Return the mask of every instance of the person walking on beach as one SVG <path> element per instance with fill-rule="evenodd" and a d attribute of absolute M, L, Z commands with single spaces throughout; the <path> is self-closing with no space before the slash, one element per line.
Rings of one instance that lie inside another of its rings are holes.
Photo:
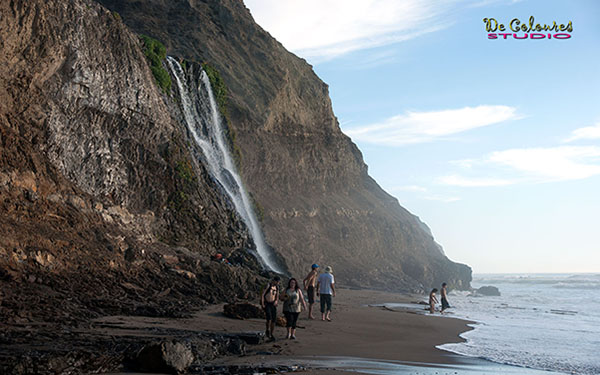
<path fill-rule="evenodd" d="M 441 313 L 443 313 L 446 309 L 450 308 L 450 306 L 447 299 L 447 285 L 444 281 L 444 283 L 442 283 L 441 294 Z"/>
<path fill-rule="evenodd" d="M 314 319 L 313 312 L 313 306 L 315 302 L 315 289 L 317 278 L 318 273 L 319 275 L 319 268 L 318 264 L 314 264 L 311 266 L 311 270 L 303 281 L 304 288 L 307 292 L 307 296 L 309 305 L 308 310 L 308 319 Z"/>
<path fill-rule="evenodd" d="M 439 291 L 435 288 L 433 288 L 429 295 L 429 309 L 431 314 L 433 314 L 435 310 L 435 306 L 438 302 L 438 301 L 436 297 L 436 293 Z"/>
<path fill-rule="evenodd" d="M 334 284 L 335 284 L 331 266 L 327 266 L 324 273 L 320 275 L 317 280 L 317 295 L 320 296 L 320 303 L 322 318 L 323 322 L 324 320 L 331 321 L 332 297 L 335 297 L 336 294 Z"/>
<path fill-rule="evenodd" d="M 265 312 L 266 320 L 266 326 L 265 337 L 272 340 L 276 340 L 273 335 L 276 321 L 277 310 L 277 306 L 279 295 L 279 284 L 280 280 L 279 276 L 274 276 L 269 284 L 261 294 L 261 305 Z"/>
<path fill-rule="evenodd" d="M 284 300 L 283 307 L 283 312 L 286 319 L 287 339 L 296 339 L 295 332 L 296 334 L 296 326 L 299 315 L 303 305 L 306 311 L 306 303 L 301 290 L 295 278 L 291 278 L 285 291 L 282 295 L 282 299 Z"/>

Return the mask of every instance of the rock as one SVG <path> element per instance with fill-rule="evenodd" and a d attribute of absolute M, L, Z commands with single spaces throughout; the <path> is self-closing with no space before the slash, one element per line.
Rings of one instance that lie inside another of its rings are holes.
<path fill-rule="evenodd" d="M 233 304 L 228 304 L 224 305 L 223 310 L 224 315 L 230 318 L 239 319 L 248 319 L 255 318 L 264 319 L 265 315 L 264 310 L 259 306 L 254 304 L 248 303 L 235 303 Z"/>
<path fill-rule="evenodd" d="M 180 275 L 182 275 L 188 278 L 189 279 L 196 279 L 196 274 L 193 273 L 193 272 L 176 268 L 173 268 L 170 270 Z"/>
<path fill-rule="evenodd" d="M 179 342 L 173 341 L 169 342 L 154 343 L 146 346 L 138 353 L 136 360 L 138 364 L 138 370 L 155 373 L 166 373 L 175 374 L 182 373 L 194 362 L 194 357 L 190 348 Z"/>
<path fill-rule="evenodd" d="M 483 286 L 477 289 L 476 288 L 476 293 L 487 296 L 500 296 L 501 294 L 498 288 L 494 286 Z"/>
<path fill-rule="evenodd" d="M 243 341 L 247 344 L 252 345 L 257 345 L 262 343 L 265 339 L 265 333 L 263 332 L 242 332 L 240 333 L 235 333 L 231 334 L 231 337 L 238 338 Z"/>
<path fill-rule="evenodd" d="M 278 316 L 276 320 L 276 325 L 281 327 L 285 327 L 286 325 L 286 321 L 285 317 L 281 316 Z"/>

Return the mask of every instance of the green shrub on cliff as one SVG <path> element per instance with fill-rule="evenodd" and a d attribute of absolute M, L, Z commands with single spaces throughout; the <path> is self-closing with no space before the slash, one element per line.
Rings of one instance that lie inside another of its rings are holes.
<path fill-rule="evenodd" d="M 119 13 L 115 11 L 113 11 L 112 14 L 113 18 L 117 20 L 118 21 L 122 21 L 121 17 Z"/>
<path fill-rule="evenodd" d="M 166 57 L 166 49 L 164 45 L 157 40 L 145 35 L 140 35 L 141 40 L 143 41 L 144 47 L 143 51 L 150 63 L 151 70 L 158 84 L 164 92 L 168 92 L 171 87 L 171 80 L 170 76 L 161 63 Z"/>
<path fill-rule="evenodd" d="M 187 161 L 179 161 L 176 165 L 176 171 L 179 177 L 183 180 L 189 183 L 193 182 L 195 179 L 195 175 L 191 164 Z"/>
<path fill-rule="evenodd" d="M 168 200 L 168 204 L 170 209 L 177 212 L 182 211 L 185 207 L 188 198 L 186 193 L 182 191 L 176 191 L 170 195 Z"/>

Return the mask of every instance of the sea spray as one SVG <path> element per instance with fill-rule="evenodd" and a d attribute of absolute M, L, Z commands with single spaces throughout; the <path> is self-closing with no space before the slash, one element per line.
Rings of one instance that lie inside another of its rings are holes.
<path fill-rule="evenodd" d="M 181 105 L 186 125 L 194 140 L 202 151 L 205 163 L 212 176 L 218 181 L 233 204 L 236 210 L 248 228 L 253 239 L 260 259 L 266 267 L 276 272 L 282 273 L 265 241 L 247 192 L 243 185 L 227 146 L 221 117 L 208 76 L 203 70 L 200 75 L 200 80 L 195 84 L 189 84 L 185 73 L 178 62 L 171 57 L 167 57 L 167 62 L 170 70 L 175 79 L 180 93 Z"/>

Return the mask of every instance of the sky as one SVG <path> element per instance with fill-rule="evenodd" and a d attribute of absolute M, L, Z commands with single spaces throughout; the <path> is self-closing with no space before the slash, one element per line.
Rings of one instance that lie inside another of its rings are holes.
<path fill-rule="evenodd" d="M 333 107 L 342 130 L 360 147 L 371 176 L 403 206 L 426 222 L 450 259 L 470 265 L 475 273 L 545 273 L 600 272 L 600 1 L 507 0 L 450 1 L 412 0 L 244 0 L 256 21 L 289 50 L 310 62 L 318 76 L 329 85 Z M 507 30 L 515 17 L 525 26 L 533 15 L 535 24 L 571 24 L 572 31 L 552 31 L 548 33 L 571 36 L 567 39 L 529 39 L 514 39 L 511 31 L 495 31 L 511 35 L 490 40 L 484 19 L 493 19 Z"/>

